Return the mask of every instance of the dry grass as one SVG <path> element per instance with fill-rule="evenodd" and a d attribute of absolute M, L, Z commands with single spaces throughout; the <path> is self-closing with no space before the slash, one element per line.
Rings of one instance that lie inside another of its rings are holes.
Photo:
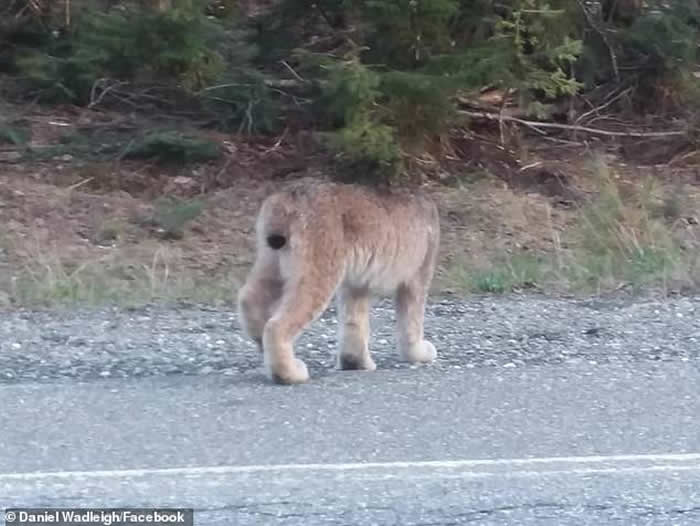
<path fill-rule="evenodd" d="M 87 260 L 77 264 L 62 257 L 58 247 L 31 242 L 25 249 L 26 256 L 22 264 L 0 282 L 0 291 L 4 289 L 6 297 L 12 305 L 34 307 L 113 304 L 122 305 L 137 305 L 156 302 L 163 303 L 186 301 L 209 303 L 230 303 L 240 284 L 240 277 L 233 272 L 224 272 L 211 276 L 205 276 L 191 271 L 185 263 L 181 250 L 165 243 L 152 243 L 149 251 L 142 250 L 138 257 L 126 251 L 113 250 L 100 257 Z M 144 252 L 150 252 L 150 261 Z"/>
<path fill-rule="evenodd" d="M 101 190 L 93 193 L 86 185 L 61 187 L 41 181 L 41 174 L 28 167 L 26 173 L 0 175 L 0 220 L 6 227 L 0 235 L 0 306 L 31 306 L 133 304 L 187 300 L 208 303 L 231 302 L 252 260 L 252 226 L 259 201 L 277 185 L 277 181 L 257 182 L 242 177 L 239 184 L 195 198 L 154 200 Z M 695 287 L 700 281 L 699 263 L 700 247 L 695 216 L 700 199 L 693 184 L 667 184 L 658 178 L 633 177 L 600 159 L 592 159 L 585 170 L 573 168 L 588 183 L 587 198 L 568 208 L 554 206 L 556 199 L 511 188 L 492 177 L 484 177 L 455 188 L 438 188 L 435 195 L 442 213 L 443 239 L 440 265 L 434 288 L 437 294 L 448 289 L 493 294 L 519 290 L 598 293 L 624 288 L 639 290 L 653 288 L 666 292 Z"/>
<path fill-rule="evenodd" d="M 485 264 L 473 266 L 460 261 L 450 267 L 444 281 L 448 286 L 472 292 L 496 293 L 535 287 L 553 292 L 586 293 L 600 293 L 625 288 L 633 290 L 655 289 L 664 293 L 697 287 L 700 282 L 700 246 L 694 214 L 700 199 L 682 186 L 664 186 L 656 179 L 648 177 L 640 181 L 625 181 L 600 158 L 593 158 L 587 175 L 595 183 L 596 191 L 593 197 L 576 208 L 571 225 L 562 232 L 551 226 L 552 249 L 537 255 L 525 253 L 507 254 Z"/>

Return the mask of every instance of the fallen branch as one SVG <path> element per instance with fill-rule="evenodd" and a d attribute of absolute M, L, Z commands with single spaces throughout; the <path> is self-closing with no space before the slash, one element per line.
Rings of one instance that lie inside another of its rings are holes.
<path fill-rule="evenodd" d="M 660 137 L 681 136 L 687 133 L 681 130 L 673 131 L 650 132 L 622 131 L 612 131 L 577 125 L 571 125 L 547 122 L 531 121 L 510 116 L 484 112 L 475 112 L 463 110 L 459 110 L 458 113 L 469 117 L 485 119 L 489 120 L 514 122 L 534 129 L 542 133 L 538 128 L 545 128 L 565 130 L 582 132 L 599 135 L 617 137 L 636 137 L 641 138 Z"/>

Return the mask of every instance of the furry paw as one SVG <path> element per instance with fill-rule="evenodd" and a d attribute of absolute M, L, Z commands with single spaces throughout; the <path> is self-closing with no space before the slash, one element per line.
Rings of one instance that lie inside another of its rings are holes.
<path fill-rule="evenodd" d="M 307 367 L 303 361 L 299 359 L 294 359 L 291 363 L 287 364 L 283 367 L 278 365 L 273 368 L 268 366 L 268 375 L 274 383 L 285 385 L 298 384 L 307 382 L 310 378 Z"/>
<path fill-rule="evenodd" d="M 437 356 L 437 352 L 435 346 L 430 342 L 426 340 L 422 340 L 421 342 L 402 352 L 403 358 L 407 361 L 413 363 L 429 363 L 434 361 Z"/>
<path fill-rule="evenodd" d="M 372 371 L 376 370 L 376 364 L 369 355 L 364 355 L 360 356 L 353 354 L 345 353 L 347 354 L 339 354 L 338 357 L 337 368 L 343 370 L 357 370 Z"/>

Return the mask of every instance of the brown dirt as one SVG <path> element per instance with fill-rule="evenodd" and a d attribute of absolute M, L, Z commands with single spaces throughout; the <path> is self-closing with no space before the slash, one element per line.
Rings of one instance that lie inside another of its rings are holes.
<path fill-rule="evenodd" d="M 0 239 L 0 290 L 7 278 L 22 272 L 28 263 L 48 254 L 69 266 L 116 256 L 129 265 L 150 265 L 158 248 L 166 247 L 177 255 L 175 271 L 214 281 L 224 275 L 235 285 L 245 273 L 253 258 L 252 229 L 259 202 L 283 181 L 291 177 L 320 174 L 320 164 L 289 138 L 257 140 L 209 132 L 209 136 L 222 144 L 226 155 L 218 162 L 168 166 L 142 161 L 84 160 L 65 153 L 43 161 L 16 161 L 15 148 L 0 144 L 0 222 L 4 227 Z M 546 253 L 554 251 L 554 237 L 574 224 L 576 203 L 596 189 L 586 169 L 586 157 L 580 149 L 549 148 L 533 153 L 504 151 L 493 139 L 472 138 L 455 141 L 455 154 L 436 170 L 442 174 L 426 183 L 439 205 L 442 215 L 443 239 L 438 281 L 439 285 L 453 266 L 484 267 L 508 253 Z M 24 117 L 32 129 L 32 147 L 40 149 L 56 144 L 68 133 L 104 126 L 144 126 L 125 117 L 69 108 L 47 112 L 38 111 Z M 188 225 L 181 240 L 164 240 L 143 219 L 153 212 L 154 199 L 160 195 L 196 197 L 205 203 L 203 213 Z M 695 169 L 633 168 L 613 159 L 622 174 L 632 181 L 648 172 L 667 185 L 683 183 L 695 187 L 699 180 Z"/>

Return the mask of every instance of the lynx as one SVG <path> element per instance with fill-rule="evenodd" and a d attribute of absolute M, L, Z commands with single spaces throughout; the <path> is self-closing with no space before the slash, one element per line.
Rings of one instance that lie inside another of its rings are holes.
<path fill-rule="evenodd" d="M 428 197 L 399 191 L 336 183 L 301 182 L 266 197 L 260 209 L 256 223 L 256 259 L 247 280 L 237 296 L 243 330 L 263 353 L 263 360 L 270 380 L 280 384 L 304 383 L 310 378 L 305 363 L 294 355 L 294 342 L 303 330 L 321 315 L 335 295 L 337 299 L 339 322 L 337 366 L 341 369 L 374 371 L 376 367 L 369 350 L 369 328 L 370 296 L 393 294 L 397 320 L 398 346 L 401 357 L 408 362 L 432 362 L 436 357 L 435 345 L 425 340 L 423 330 L 425 301 L 434 272 L 440 238 L 440 225 L 437 207 Z"/>

